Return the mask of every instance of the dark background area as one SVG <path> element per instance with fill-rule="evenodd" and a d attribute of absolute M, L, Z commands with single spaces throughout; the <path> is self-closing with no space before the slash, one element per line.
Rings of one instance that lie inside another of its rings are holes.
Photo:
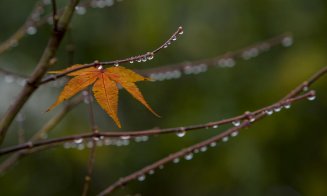
<path fill-rule="evenodd" d="M 120 91 L 119 116 L 123 126 L 122 130 L 141 130 L 156 127 L 164 128 L 204 123 L 234 116 L 274 103 L 320 68 L 326 65 L 327 41 L 326 35 L 327 19 L 327 2 L 323 0 L 202 0 L 155 0 L 125 0 L 105 8 L 87 8 L 84 15 L 75 15 L 71 24 L 70 34 L 75 46 L 74 63 L 83 63 L 119 59 L 144 53 L 157 47 L 164 41 L 180 26 L 184 26 L 184 34 L 167 49 L 163 50 L 150 62 L 123 65 L 131 69 L 153 68 L 168 64 L 213 57 L 228 51 L 232 51 L 285 32 L 292 32 L 295 42 L 290 48 L 277 47 L 250 60 L 237 60 L 234 68 L 213 68 L 201 74 L 183 76 L 179 79 L 156 82 L 146 82 L 138 84 L 148 102 L 163 118 L 157 118 L 124 91 Z M 317 90 L 317 98 L 314 102 L 302 101 L 255 124 L 228 142 L 209 149 L 204 153 L 195 154 L 191 161 L 181 160 L 179 164 L 170 163 L 142 182 L 132 181 L 113 195 L 141 194 L 147 195 L 327 195 L 327 77 L 312 86 Z M 0 177 L 0 195 L 80 195 L 87 164 L 89 150 L 66 149 L 60 146 L 26 157 Z M 174 134 L 150 137 L 148 141 L 138 143 L 133 141 L 127 146 L 105 146 L 97 148 L 91 194 L 95 194 L 119 178 L 174 152 L 214 135 L 226 129 L 229 125 L 213 129 L 205 129 L 188 133 L 181 139 Z M 47 24 L 37 29 L 37 33 L 23 38 L 16 47 L 0 55 L 0 67 L 27 75 L 31 73 L 44 49 L 51 31 L 51 26 Z M 25 118 L 23 125 L 27 137 L 39 130 L 43 123 L 60 111 L 61 106 L 48 113 L 44 112 L 55 100 L 63 86 L 55 88 L 50 84 L 42 87 L 35 93 L 24 107 L 21 113 Z M 36 1 L 0 1 L 0 42 L 6 40 L 25 20 Z M 89 131 L 87 104 L 81 104 L 69 114 L 48 136 L 50 138 Z M 0 114 L 2 115 L 21 88 L 16 82 L 9 82 L 0 73 Z M 118 131 L 112 120 L 94 102 L 97 122 L 101 131 Z M 58 53 L 58 62 L 52 70 L 65 68 L 69 59 L 65 48 L 69 41 L 66 36 Z M 16 144 L 19 124 L 16 120 L 11 127 L 5 145 Z M 65 1 L 58 1 L 59 6 L 65 5 Z M 51 7 L 46 6 L 46 12 L 50 13 Z"/>

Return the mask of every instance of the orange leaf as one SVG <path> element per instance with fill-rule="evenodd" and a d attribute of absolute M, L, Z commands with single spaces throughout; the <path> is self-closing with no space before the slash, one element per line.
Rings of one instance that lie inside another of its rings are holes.
<path fill-rule="evenodd" d="M 118 90 L 117 86 L 115 82 L 109 79 L 109 77 L 105 74 L 101 74 L 98 79 L 95 83 L 93 87 L 93 90 L 94 96 L 102 108 L 110 115 L 120 129 L 121 125 L 120 122 L 117 116 L 118 100 Z"/>
<path fill-rule="evenodd" d="M 88 74 L 90 75 L 83 75 L 77 76 L 70 80 L 65 86 L 63 90 L 59 96 L 57 100 L 53 105 L 49 107 L 47 111 L 51 110 L 52 109 L 63 101 L 73 96 L 91 84 L 97 79 L 97 75 L 93 74 Z"/>
<path fill-rule="evenodd" d="M 136 99 L 140 102 L 149 110 L 155 115 L 158 117 L 160 117 L 147 103 L 144 98 L 142 94 L 134 83 L 134 82 L 138 81 L 147 80 L 144 77 L 123 67 L 111 67 L 113 68 L 108 68 L 106 73 L 115 81 L 121 85 L 124 88 Z M 112 77 L 113 73 L 118 75 L 118 77 Z"/>
<path fill-rule="evenodd" d="M 94 96 L 99 104 L 114 121 L 120 129 L 121 125 L 119 119 L 117 115 L 118 105 L 118 91 L 117 82 L 124 88 L 136 99 L 140 102 L 155 115 L 159 117 L 159 116 L 148 104 L 145 100 L 142 94 L 139 90 L 135 83 L 135 82 L 140 81 L 148 80 L 148 79 L 130 70 L 120 66 L 118 67 L 113 67 L 106 69 L 99 68 L 99 69 L 93 67 L 81 69 L 68 74 L 67 75 L 75 77 L 70 80 L 65 86 L 63 90 L 59 96 L 57 100 L 47 111 L 52 109 L 63 101 L 71 97 L 93 83 L 94 83 L 93 90 Z M 78 64 L 63 70 L 59 71 L 53 71 L 49 73 L 61 73 L 83 66 Z"/>

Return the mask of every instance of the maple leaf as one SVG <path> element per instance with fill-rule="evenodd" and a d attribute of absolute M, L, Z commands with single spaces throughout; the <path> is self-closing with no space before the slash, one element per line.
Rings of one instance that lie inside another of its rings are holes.
<path fill-rule="evenodd" d="M 69 76 L 75 76 L 70 80 L 68 81 L 61 93 L 54 104 L 49 107 L 47 111 L 49 111 L 65 100 L 70 98 L 90 85 L 94 84 L 92 90 L 94 94 L 95 99 L 99 104 L 114 121 L 119 128 L 122 126 L 117 115 L 118 105 L 118 89 L 117 84 L 119 84 L 131 94 L 134 98 L 140 102 L 149 110 L 155 115 L 159 117 L 159 116 L 148 104 L 145 100 L 142 94 L 134 82 L 150 80 L 132 71 L 121 66 L 106 68 L 108 69 L 103 69 L 101 65 L 98 68 L 92 67 L 79 70 L 66 74 Z M 66 69 L 58 71 L 54 71 L 48 72 L 58 74 L 67 71 L 83 66 L 78 64 L 70 67 Z"/>

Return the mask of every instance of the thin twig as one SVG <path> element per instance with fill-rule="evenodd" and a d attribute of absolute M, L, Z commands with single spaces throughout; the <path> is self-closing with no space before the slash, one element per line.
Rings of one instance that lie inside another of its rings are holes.
<path fill-rule="evenodd" d="M 144 54 L 126 58 L 125 59 L 102 62 L 96 61 L 92 63 L 84 64 L 72 69 L 68 70 L 56 75 L 52 75 L 42 80 L 39 84 L 40 85 L 62 77 L 72 72 L 82 69 L 90 67 L 95 67 L 101 65 L 118 65 L 120 64 L 129 62 L 130 63 L 138 62 L 142 62 L 153 59 L 155 54 L 157 53 L 164 48 L 168 47 L 171 43 L 177 39 L 177 37 L 183 33 L 183 28 L 179 27 L 176 32 L 174 32 L 168 40 L 167 40 L 160 46 L 154 50 L 150 52 L 148 52 Z"/>
<path fill-rule="evenodd" d="M 53 31 L 56 33 L 58 30 L 58 22 L 59 16 L 57 15 L 57 11 L 56 0 L 51 0 L 52 7 L 52 11 L 53 25 Z"/>
<path fill-rule="evenodd" d="M 87 173 L 84 178 L 84 184 L 83 189 L 82 196 L 87 196 L 89 192 L 91 182 L 92 178 L 93 169 L 95 160 L 96 142 L 93 138 L 92 140 L 92 147 L 91 147 L 89 156 L 88 160 Z M 94 111 L 92 103 L 92 97 L 90 96 L 92 93 L 90 89 L 89 90 L 87 95 L 85 95 L 85 96 L 88 102 L 89 108 L 89 118 L 91 131 L 93 134 L 97 133 L 97 126 L 95 122 L 95 118 Z"/>
<path fill-rule="evenodd" d="M 51 118 L 48 122 L 46 122 L 40 130 L 33 135 L 29 141 L 30 142 L 36 141 L 44 138 L 54 127 L 58 125 L 60 121 L 64 118 L 69 111 L 82 102 L 83 98 L 81 97 L 76 98 L 78 99 L 73 99 L 69 101 L 67 105 L 57 114 Z M 27 150 L 23 150 L 13 154 L 5 160 L 0 164 L 0 174 L 4 173 L 6 171 L 10 168 L 20 159 L 29 154 L 40 151 L 41 150 L 46 150 L 44 149 L 49 148 L 52 146 L 41 146 L 43 147 Z"/>
<path fill-rule="evenodd" d="M 210 66 L 223 67 L 221 68 L 227 67 L 231 67 L 235 65 L 235 60 L 239 58 L 249 60 L 247 59 L 253 58 L 257 56 L 262 53 L 267 52 L 270 48 L 281 45 L 286 46 L 284 43 L 286 39 L 292 39 L 292 35 L 289 33 L 285 33 L 271 38 L 251 45 L 234 51 L 227 52 L 221 55 L 211 58 L 193 61 L 187 61 L 180 63 L 163 66 L 148 69 L 140 70 L 135 70 L 141 74 L 150 77 L 155 78 L 156 74 L 160 74 L 171 73 L 174 71 L 178 71 L 181 73 L 192 74 L 192 68 L 199 66 L 206 66 L 204 67 Z M 197 71 L 195 68 L 193 73 L 200 73 L 201 70 Z"/>
<path fill-rule="evenodd" d="M 227 141 L 230 136 L 238 135 L 239 131 L 251 125 L 261 119 L 270 114 L 264 111 L 255 114 L 252 119 L 246 119 L 238 126 L 233 127 L 219 134 L 208 139 L 191 146 L 183 149 L 175 153 L 169 155 L 141 169 L 134 172 L 127 176 L 119 178 L 120 179 L 110 185 L 97 195 L 102 196 L 107 195 L 111 193 L 115 190 L 129 182 L 135 179 L 140 178 L 145 178 L 145 175 L 153 171 L 170 162 L 184 156 L 187 160 L 187 156 L 192 157 L 193 155 L 192 153 L 199 150 L 204 147 L 211 146 L 216 146 L 216 142 L 223 141 Z M 309 92 L 299 96 L 295 96 L 302 92 L 302 88 L 297 87 L 289 93 L 285 98 L 283 98 L 278 102 L 274 105 L 280 104 L 278 105 L 283 106 L 285 103 L 289 104 L 294 101 L 293 99 L 300 100 L 304 98 L 309 98 L 315 95 L 314 91 Z M 310 85 L 326 73 L 326 67 L 325 67 L 312 76 L 309 79 L 305 84 Z"/>
<path fill-rule="evenodd" d="M 26 20 L 24 24 L 13 34 L 12 33 L 11 37 L 4 41 L 0 44 L 0 54 L 4 52 L 10 48 L 15 47 L 13 46 L 17 45 L 19 40 L 26 35 L 27 28 L 33 26 L 33 27 L 36 25 L 43 10 L 45 5 L 43 2 L 44 1 L 40 1 L 38 2 L 37 2 L 32 11 L 30 15 Z"/>
<path fill-rule="evenodd" d="M 34 70 L 27 83 L 22 90 L 15 101 L 10 105 L 7 111 L 1 119 L 0 122 L 0 145 L 1 145 L 6 135 L 7 131 L 13 120 L 22 107 L 37 88 L 37 85 L 43 76 L 46 72 L 50 65 L 51 59 L 53 59 L 60 44 L 62 39 L 65 34 L 67 27 L 75 10 L 75 6 L 78 4 L 79 0 L 72 0 L 68 5 L 65 10 L 63 14 L 62 14 L 58 23 L 58 29 L 57 33 L 52 34 L 44 51 L 42 56 L 39 61 L 38 64 Z"/>
<path fill-rule="evenodd" d="M 42 141 L 30 142 L 0 149 L 0 156 L 10 153 L 27 149 L 32 149 L 36 147 L 49 145 L 50 144 L 59 144 L 64 142 L 78 140 L 82 139 L 99 138 L 103 137 L 108 138 L 115 138 L 128 137 L 130 138 L 142 136 L 148 136 L 161 134 L 176 133 L 185 132 L 195 130 L 199 130 L 205 128 L 211 127 L 215 128 L 216 125 L 220 125 L 229 123 L 235 121 L 239 121 L 249 119 L 254 116 L 268 110 L 273 110 L 277 106 L 279 107 L 284 105 L 293 103 L 294 102 L 305 98 L 314 96 L 314 91 L 310 91 L 303 95 L 299 96 L 275 103 L 271 105 L 260 109 L 251 113 L 246 112 L 245 115 L 242 115 L 235 117 L 219 121 L 206 123 L 205 124 L 195 125 L 182 127 L 178 127 L 163 129 L 158 129 L 160 128 L 154 129 L 141 131 L 119 132 L 103 132 L 89 133 L 85 133 L 74 135 L 58 138 L 43 140 Z"/>

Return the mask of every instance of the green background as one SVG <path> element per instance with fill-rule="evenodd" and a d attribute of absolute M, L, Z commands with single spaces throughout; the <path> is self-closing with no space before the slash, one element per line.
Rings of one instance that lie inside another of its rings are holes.
<path fill-rule="evenodd" d="M 163 117 L 158 119 L 123 90 L 120 92 L 119 115 L 124 130 L 141 130 L 156 127 L 164 128 L 204 123 L 234 116 L 274 103 L 320 68 L 326 65 L 327 43 L 326 32 L 327 22 L 327 2 L 323 0 L 240 0 L 125 0 L 105 8 L 87 8 L 86 14 L 74 16 L 70 32 L 71 39 L 65 38 L 58 53 L 58 62 L 52 69 L 60 69 L 69 65 L 69 57 L 65 48 L 72 39 L 75 47 L 73 63 L 87 63 L 96 60 L 102 61 L 119 59 L 144 53 L 157 47 L 164 41 L 180 26 L 184 26 L 184 34 L 167 49 L 160 52 L 151 62 L 125 65 L 131 69 L 155 68 L 164 65 L 213 57 L 228 51 L 232 51 L 285 32 L 293 32 L 295 44 L 288 48 L 277 47 L 248 61 L 238 59 L 234 68 L 211 68 L 207 72 L 196 75 L 183 76 L 179 79 L 138 83 L 148 103 Z M 327 195 L 327 78 L 325 77 L 312 87 L 317 90 L 317 98 L 314 102 L 302 101 L 255 124 L 229 141 L 203 153 L 195 154 L 191 161 L 181 160 L 179 164 L 170 163 L 142 182 L 132 181 L 113 195 L 215 195 Z M 88 158 L 89 150 L 65 149 L 61 146 L 25 157 L 0 177 L 0 195 L 80 195 Z M 205 129 L 187 133 L 182 139 L 173 134 L 152 137 L 146 142 L 138 143 L 131 141 L 129 145 L 121 147 L 107 146 L 97 148 L 91 194 L 94 195 L 119 178 L 174 152 L 217 134 L 232 125 L 228 125 L 213 129 Z M 16 47 L 0 55 L 0 67 L 23 74 L 30 74 L 38 61 L 51 32 L 51 26 L 46 24 L 40 27 L 35 35 L 24 37 Z M 33 95 L 21 112 L 25 119 L 22 124 L 26 137 L 31 136 L 49 119 L 60 111 L 61 106 L 48 113 L 44 112 L 55 100 L 63 86 L 55 88 L 50 84 L 42 87 Z M 5 40 L 23 23 L 33 7 L 35 1 L 0 1 L 0 42 Z M 82 103 L 75 109 L 49 134 L 50 138 L 89 131 L 88 106 Z M 0 74 L 0 114 L 2 115 L 21 88 L 16 82 L 6 83 L 5 76 Z M 96 123 L 101 131 L 115 131 L 119 130 L 95 102 Z M 11 127 L 5 145 L 17 144 L 17 131 L 20 125 L 16 120 Z M 58 1 L 59 6 L 64 6 L 66 1 Z M 46 14 L 52 9 L 47 5 Z M 1 161 L 7 157 L 0 157 Z"/>

